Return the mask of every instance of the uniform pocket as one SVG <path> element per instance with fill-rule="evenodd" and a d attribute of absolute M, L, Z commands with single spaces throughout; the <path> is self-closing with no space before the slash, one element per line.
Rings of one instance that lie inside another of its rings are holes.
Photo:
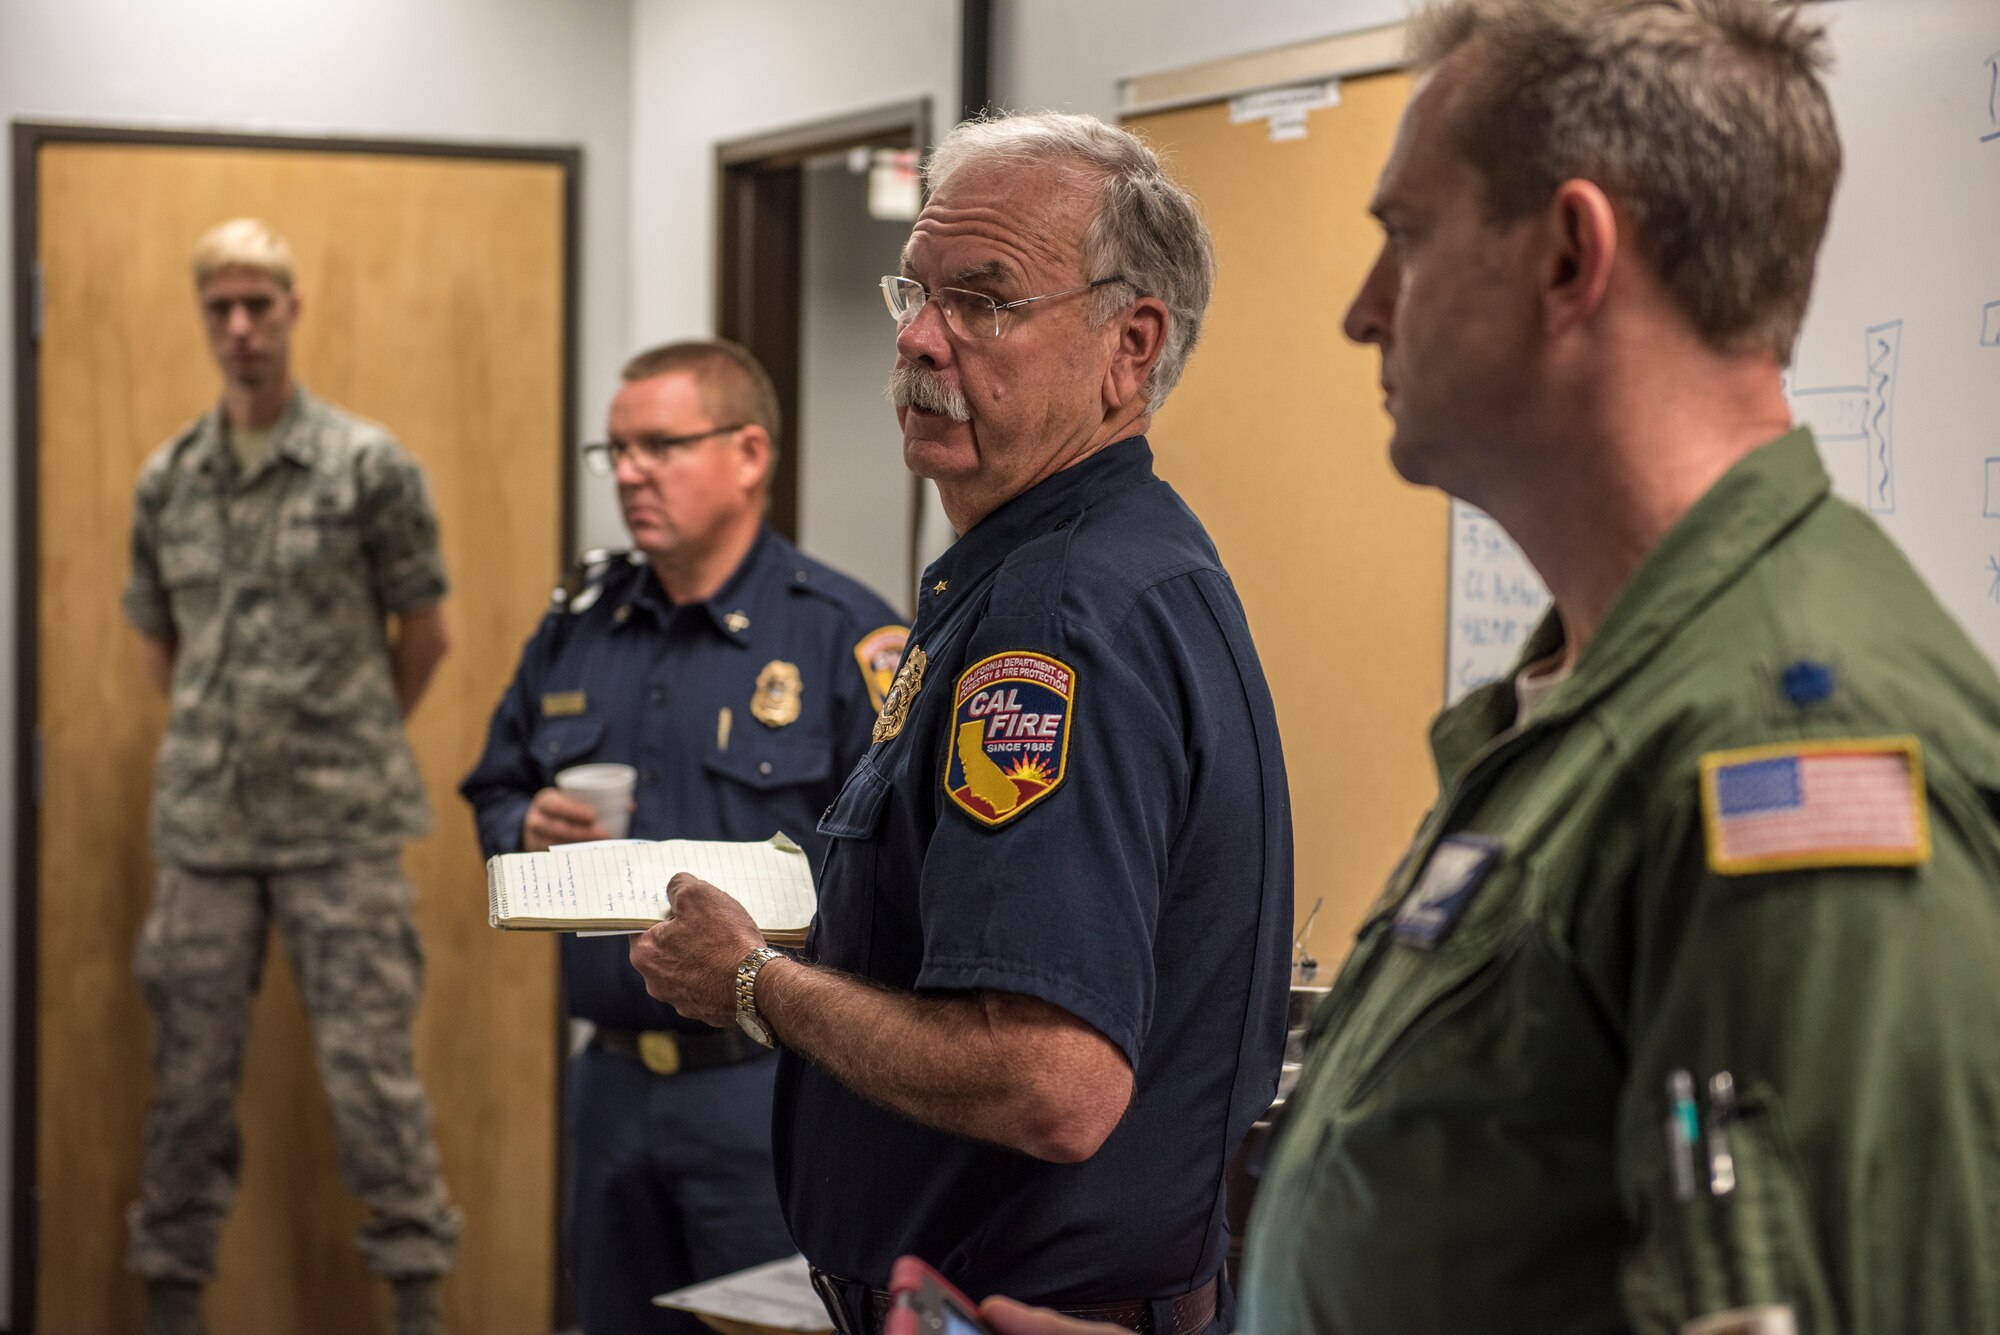
<path fill-rule="evenodd" d="M 556 772 L 591 758 L 601 746 L 606 730 L 606 723 L 601 719 L 568 718 L 542 721 L 530 739 L 530 752 L 542 770 L 544 782 L 552 784 Z"/>
<path fill-rule="evenodd" d="M 865 758 L 856 765 L 835 801 L 818 823 L 819 832 L 831 838 L 865 840 L 872 838 L 880 822 L 892 785 Z"/>
<path fill-rule="evenodd" d="M 1644 1242 L 1631 1259 L 1625 1281 L 1626 1305 L 1674 1329 L 1703 1315 L 1769 1304 L 1792 1307 L 1801 1332 L 1826 1332 L 1841 1329 L 1815 1243 L 1812 1208 L 1773 1091 L 1755 1085 L 1744 1094 L 1726 1136 L 1735 1184 L 1726 1195 L 1710 1192 L 1714 1142 L 1706 1122 L 1692 1156 L 1697 1191 L 1690 1201 L 1675 1200 L 1663 1137 L 1651 1136 L 1641 1182 L 1646 1182 Z"/>
<path fill-rule="evenodd" d="M 1413 975 L 1385 993 L 1394 998 L 1381 1014 L 1364 1049 L 1356 1053 L 1358 1074 L 1351 1084 L 1345 1101 L 1351 1104 L 1369 1096 L 1411 1051 L 1424 1046 L 1434 1033 L 1450 1026 L 1455 1018 L 1470 1010 L 1498 979 L 1513 951 L 1513 938 L 1476 950 L 1467 950 L 1450 957 L 1428 961 L 1389 944 L 1387 966 L 1416 965 Z"/>
<path fill-rule="evenodd" d="M 766 792 L 787 787 L 825 782 L 833 772 L 833 759 L 825 740 L 804 733 L 794 737 L 789 734 L 757 739 L 757 743 L 710 755 L 703 763 L 708 772 L 758 792 Z"/>
<path fill-rule="evenodd" d="M 363 550 L 361 520 L 352 498 L 328 491 L 310 490 L 288 499 L 277 515 L 273 540 L 273 565 L 281 582 L 317 598 L 357 598 L 368 588 L 367 560 Z"/>
<path fill-rule="evenodd" d="M 213 584 L 219 580 L 221 571 L 221 555 L 219 543 L 194 533 L 163 535 L 157 554 L 157 564 L 162 586 L 170 592 L 196 585 Z"/>

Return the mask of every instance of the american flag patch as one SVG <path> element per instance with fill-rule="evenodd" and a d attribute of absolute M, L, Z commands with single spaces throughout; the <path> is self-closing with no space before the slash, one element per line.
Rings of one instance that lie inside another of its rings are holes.
<path fill-rule="evenodd" d="M 1719 874 L 1732 875 L 1826 866 L 1915 866 L 1929 860 L 1930 844 L 1920 745 L 1913 736 L 1764 746 L 1707 754 L 1701 760 L 1701 793 L 1709 867 Z"/>

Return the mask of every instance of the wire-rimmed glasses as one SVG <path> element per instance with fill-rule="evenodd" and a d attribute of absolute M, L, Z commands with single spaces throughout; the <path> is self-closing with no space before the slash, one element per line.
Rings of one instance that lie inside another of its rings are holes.
<path fill-rule="evenodd" d="M 882 277 L 880 284 L 888 310 L 900 329 L 914 320 L 926 304 L 935 304 L 953 333 L 966 338 L 1001 338 L 1005 313 L 1035 303 L 1049 301 L 1128 281 L 1119 274 L 1068 289 L 1003 303 L 985 294 L 960 288 L 941 287 L 933 291 L 914 279 L 894 275 Z"/>

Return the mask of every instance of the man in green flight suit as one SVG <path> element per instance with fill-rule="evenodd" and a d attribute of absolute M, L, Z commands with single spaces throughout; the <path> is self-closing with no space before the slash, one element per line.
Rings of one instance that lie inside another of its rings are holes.
<path fill-rule="evenodd" d="M 1256 1332 L 1971 1332 L 2000 1327 L 2000 682 L 1885 535 L 1830 490 L 1810 433 L 1792 429 L 1783 384 L 1840 165 L 1819 32 L 1763 0 L 1456 0 L 1414 21 L 1418 85 L 1375 199 L 1387 243 L 1346 318 L 1350 338 L 1379 345 L 1399 471 L 1487 510 L 1517 539 L 1556 601 L 1513 673 L 1448 710 L 1432 730 L 1441 791 L 1313 1025 L 1305 1074 L 1263 1179 L 1246 1251 L 1241 1329 Z M 998 1299 L 986 1314 L 1007 1335 L 1070 1329 Z"/>

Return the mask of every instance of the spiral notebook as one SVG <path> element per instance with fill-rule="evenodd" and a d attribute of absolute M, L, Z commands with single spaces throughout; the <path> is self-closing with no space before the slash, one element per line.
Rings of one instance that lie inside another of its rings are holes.
<path fill-rule="evenodd" d="M 489 924 L 499 929 L 595 932 L 640 931 L 663 918 L 669 906 L 667 884 L 677 872 L 689 872 L 725 891 L 744 905 L 768 942 L 785 946 L 802 946 L 817 905 L 809 858 L 794 842 L 779 833 L 767 841 L 743 842 L 679 840 L 653 842 L 624 840 L 570 845 L 543 852 L 499 855 L 488 860 Z"/>

